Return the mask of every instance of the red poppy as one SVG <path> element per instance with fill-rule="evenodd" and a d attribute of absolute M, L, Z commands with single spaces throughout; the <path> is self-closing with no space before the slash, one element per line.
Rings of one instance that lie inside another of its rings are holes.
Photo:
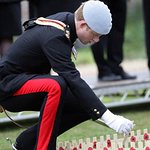
<path fill-rule="evenodd" d="M 145 141 L 149 140 L 149 136 L 146 132 L 144 135 L 144 140 L 147 140 Z"/>
<path fill-rule="evenodd" d="M 133 147 L 131 147 L 130 150 L 137 150 Z"/>
<path fill-rule="evenodd" d="M 89 147 L 88 150 L 93 150 L 93 148 L 91 147 Z"/>
<path fill-rule="evenodd" d="M 76 146 L 75 148 L 74 146 L 73 150 L 77 150 Z"/>
<path fill-rule="evenodd" d="M 111 147 L 111 140 L 109 138 L 107 141 L 107 147 Z"/>
<path fill-rule="evenodd" d="M 80 142 L 79 147 L 81 150 L 82 148 L 82 144 Z"/>
<path fill-rule="evenodd" d="M 108 148 L 104 147 L 103 150 L 108 150 Z"/>
<path fill-rule="evenodd" d="M 63 147 L 59 147 L 59 150 L 64 150 Z"/>
<path fill-rule="evenodd" d="M 94 141 L 93 144 L 93 148 L 96 149 L 96 143 L 98 142 Z"/>
<path fill-rule="evenodd" d="M 132 142 L 136 142 L 136 137 L 135 136 L 131 136 L 130 141 Z"/>
<path fill-rule="evenodd" d="M 145 149 L 146 150 L 150 150 L 150 147 L 147 146 Z"/>

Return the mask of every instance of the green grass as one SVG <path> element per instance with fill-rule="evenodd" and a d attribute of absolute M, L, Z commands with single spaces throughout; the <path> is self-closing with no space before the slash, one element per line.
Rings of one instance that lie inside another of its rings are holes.
<path fill-rule="evenodd" d="M 77 50 L 78 52 L 77 60 L 72 59 L 74 60 L 72 61 L 74 61 L 76 65 L 85 64 L 89 64 L 94 63 L 93 55 L 91 50 L 89 46 L 88 48 L 81 48 Z"/>
<path fill-rule="evenodd" d="M 110 129 L 100 125 L 92 121 L 87 121 L 83 123 L 68 131 L 62 135 L 58 138 L 58 141 L 66 141 L 72 139 L 78 139 L 82 138 L 84 139 L 89 137 L 91 138 L 95 136 L 98 137 L 102 135 L 104 135 L 111 134 L 111 135 L 115 133 L 114 131 Z M 129 111 L 121 112 L 116 112 L 116 114 L 122 115 L 130 119 L 130 120 L 134 120 L 136 125 L 134 129 L 134 131 L 141 129 L 142 130 L 146 128 L 150 129 L 150 122 L 149 122 L 147 117 L 145 117 L 150 115 L 150 110 L 137 110 L 131 111 L 133 110 L 127 110 Z"/>
<path fill-rule="evenodd" d="M 68 141 L 73 139 L 77 139 L 77 140 L 81 138 L 85 139 L 90 137 L 91 138 L 95 136 L 98 137 L 102 135 L 112 134 L 116 133 L 113 130 L 109 129 L 98 124 L 90 120 L 89 120 L 71 129 L 62 135 L 58 137 L 58 141 Z M 134 120 L 136 125 L 134 129 L 135 130 L 141 129 L 142 130 L 146 128 L 150 129 L 150 120 L 149 122 L 150 110 L 148 105 L 146 106 L 144 106 L 142 110 L 140 105 L 138 108 L 132 107 L 128 109 L 118 108 L 112 111 L 117 114 L 122 115 L 132 120 Z M 14 142 L 16 138 L 24 129 L 22 129 L 14 127 L 14 125 L 10 124 L 12 125 L 6 125 L 5 128 L 0 127 L 0 150 L 10 150 L 10 144 L 6 140 L 7 137 L 11 138 L 13 142 Z M 29 124 L 28 125 L 29 127 Z"/>
<path fill-rule="evenodd" d="M 143 18 L 142 5 L 142 1 L 138 2 L 138 6 L 137 4 L 134 9 L 135 11 L 131 10 L 134 8 L 128 10 L 127 17 L 126 29 L 125 36 L 124 49 L 125 59 L 131 60 L 132 59 L 144 59 L 146 58 L 145 45 L 145 41 L 144 24 Z M 135 54 L 136 52 L 136 56 Z"/>
<path fill-rule="evenodd" d="M 20 132 L 21 134 L 22 129 L 15 128 L 11 128 L 11 126 L 9 126 L 3 130 L 0 131 L 0 150 L 11 150 L 11 146 L 9 142 L 7 141 L 6 140 L 7 137 L 11 138 L 14 143 L 16 136 L 17 138 L 17 134 L 18 136 Z"/>

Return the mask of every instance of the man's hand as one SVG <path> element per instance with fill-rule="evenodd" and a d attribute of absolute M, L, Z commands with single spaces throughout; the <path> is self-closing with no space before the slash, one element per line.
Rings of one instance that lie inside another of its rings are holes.
<path fill-rule="evenodd" d="M 127 135 L 129 134 L 134 126 L 134 125 L 133 121 L 131 121 L 121 116 L 115 115 L 111 112 L 108 110 L 102 115 L 101 119 L 105 122 L 104 123 L 114 130 L 119 133 L 123 133 Z"/>

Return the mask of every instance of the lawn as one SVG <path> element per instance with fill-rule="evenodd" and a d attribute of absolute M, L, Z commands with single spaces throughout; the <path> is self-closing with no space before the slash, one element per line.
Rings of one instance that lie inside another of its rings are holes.
<path fill-rule="evenodd" d="M 95 136 L 98 137 L 102 135 L 112 134 L 116 133 L 113 130 L 109 129 L 98 124 L 97 123 L 90 120 L 89 120 L 71 129 L 65 133 L 58 137 L 58 141 L 66 141 L 70 140 L 83 138 L 84 139 L 89 137 L 91 138 Z M 134 129 L 135 130 L 141 129 L 142 130 L 146 128 L 150 129 L 150 123 L 149 119 L 150 113 L 150 108 L 149 110 L 150 105 L 145 105 L 141 106 L 137 106 L 129 108 L 123 108 L 125 109 L 119 108 L 112 110 L 115 114 L 122 115 L 132 120 L 134 120 L 136 125 Z M 9 137 L 14 143 L 16 136 L 24 130 L 11 124 L 9 124 L 4 127 L 0 127 L 0 150 L 10 150 L 10 145 L 8 141 L 6 141 L 6 138 Z M 34 124 L 34 122 L 31 123 L 26 126 L 28 126 Z"/>

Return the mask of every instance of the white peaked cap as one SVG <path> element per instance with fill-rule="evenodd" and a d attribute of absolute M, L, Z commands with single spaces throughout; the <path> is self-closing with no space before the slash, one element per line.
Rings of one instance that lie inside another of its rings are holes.
<path fill-rule="evenodd" d="M 94 31 L 99 34 L 104 35 L 109 33 L 111 29 L 112 25 L 112 19 L 110 11 L 107 5 L 106 5 L 102 2 L 98 0 L 90 0 L 86 2 L 85 3 L 83 7 L 83 15 L 84 19 L 89 27 Z"/>

